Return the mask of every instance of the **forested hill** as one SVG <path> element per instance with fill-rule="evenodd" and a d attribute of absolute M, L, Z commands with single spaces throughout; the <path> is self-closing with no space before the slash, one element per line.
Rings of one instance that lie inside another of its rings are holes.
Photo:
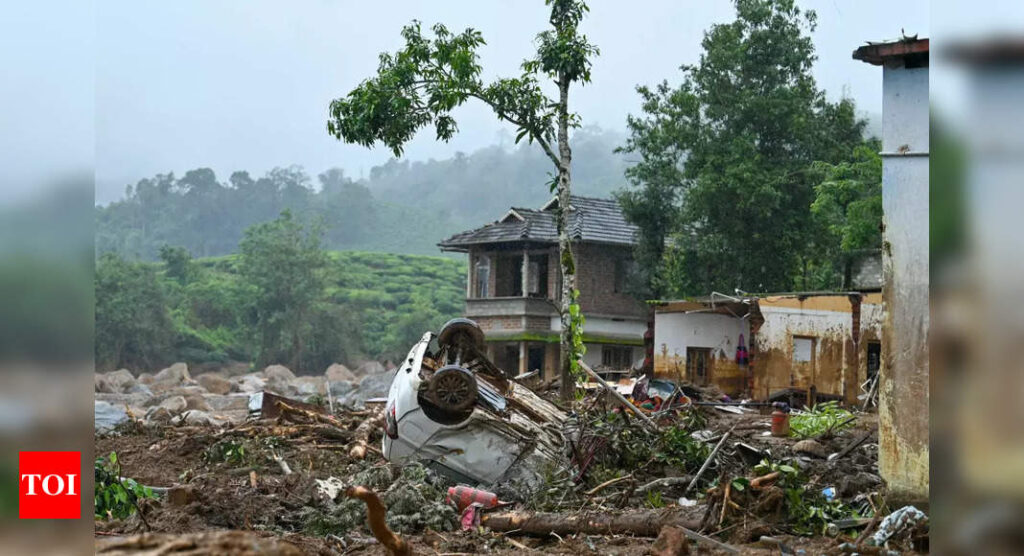
<path fill-rule="evenodd" d="M 490 146 L 468 154 L 458 153 L 450 159 L 421 162 L 394 160 L 372 169 L 367 179 L 354 180 L 335 167 L 313 177 L 301 167 L 277 168 L 257 177 L 241 168 L 225 178 L 204 167 L 191 170 L 182 175 L 162 174 L 140 180 L 127 188 L 125 199 L 96 208 L 96 253 L 114 252 L 129 258 L 156 260 L 162 245 L 183 246 L 198 258 L 234 253 L 246 227 L 275 218 L 286 208 L 301 219 L 322 224 L 326 249 L 438 255 L 437 242 L 450 234 L 497 219 L 511 206 L 539 206 L 549 199 L 551 163 L 536 146 L 524 144 L 512 147 Z M 573 186 L 575 194 L 606 197 L 624 185 L 625 158 L 613 151 L 624 142 L 622 134 L 585 127 L 574 134 Z"/>

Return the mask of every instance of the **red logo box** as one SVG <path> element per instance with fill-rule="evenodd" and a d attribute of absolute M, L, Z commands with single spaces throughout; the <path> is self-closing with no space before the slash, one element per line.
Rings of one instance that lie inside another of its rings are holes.
<path fill-rule="evenodd" d="M 19 452 L 19 519 L 79 519 L 81 515 L 81 481 L 80 452 Z"/>

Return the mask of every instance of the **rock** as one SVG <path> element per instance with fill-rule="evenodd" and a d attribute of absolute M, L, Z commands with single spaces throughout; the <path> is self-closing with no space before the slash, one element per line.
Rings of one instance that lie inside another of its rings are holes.
<path fill-rule="evenodd" d="M 98 392 L 111 393 L 125 393 L 137 383 L 136 378 L 127 369 L 119 369 L 119 370 L 104 374 L 98 381 Z"/>
<path fill-rule="evenodd" d="M 144 420 L 145 422 L 150 424 L 157 423 L 169 423 L 174 416 L 168 409 L 158 406 L 149 409 L 146 413 Z"/>
<path fill-rule="evenodd" d="M 196 380 L 199 384 L 210 393 L 214 394 L 225 395 L 231 391 L 231 382 L 227 379 L 216 374 L 209 373 L 198 376 Z"/>
<path fill-rule="evenodd" d="M 137 381 L 142 384 L 149 385 L 153 383 L 155 378 L 153 374 L 144 372 L 138 376 Z"/>
<path fill-rule="evenodd" d="M 279 381 L 290 382 L 297 377 L 287 368 L 281 365 L 271 365 L 266 368 L 263 373 L 268 382 L 275 381 Z"/>
<path fill-rule="evenodd" d="M 357 387 L 355 381 L 339 381 L 337 382 L 331 382 L 330 387 L 331 395 L 336 399 L 342 399 L 350 393 Z"/>
<path fill-rule="evenodd" d="M 395 373 L 394 369 L 393 371 L 380 373 L 366 376 L 360 381 L 358 390 L 363 399 L 386 397 L 390 389 Z"/>
<path fill-rule="evenodd" d="M 168 397 L 164 400 L 156 407 L 166 409 L 172 415 L 178 414 L 184 411 L 188 408 L 188 403 L 185 397 L 180 395 Z"/>
<path fill-rule="evenodd" d="M 169 367 L 162 370 L 153 377 L 153 383 L 164 383 L 175 384 L 192 383 L 193 379 L 189 373 L 187 365 L 181 362 L 178 362 Z"/>
<path fill-rule="evenodd" d="M 182 421 L 185 425 L 196 426 L 219 426 L 223 425 L 223 421 L 209 414 L 208 412 L 200 410 L 188 410 L 182 416 Z"/>
<path fill-rule="evenodd" d="M 119 423 L 129 418 L 123 406 L 119 407 L 105 401 L 98 400 L 94 402 L 94 426 L 96 431 L 106 431 L 111 429 Z"/>
<path fill-rule="evenodd" d="M 330 383 L 344 381 L 355 381 L 357 376 L 343 364 L 335 363 L 328 367 L 325 373 L 326 380 Z"/>
<path fill-rule="evenodd" d="M 186 410 L 196 410 L 206 412 L 213 410 L 202 395 L 195 394 L 191 394 L 184 397 L 186 401 Z"/>
<path fill-rule="evenodd" d="M 187 486 L 175 486 L 168 489 L 167 494 L 167 500 L 170 505 L 175 506 L 185 506 L 199 499 L 194 487 Z"/>
<path fill-rule="evenodd" d="M 357 377 L 362 377 L 379 374 L 386 372 L 386 369 L 383 364 L 375 360 L 371 360 L 363 363 L 357 367 L 354 373 Z"/>
<path fill-rule="evenodd" d="M 657 556 L 680 556 L 689 554 L 689 545 L 688 540 L 683 532 L 680 528 L 668 525 L 662 528 L 657 538 L 651 548 L 651 554 Z"/>
<path fill-rule="evenodd" d="M 247 411 L 249 396 L 236 394 L 220 395 L 209 394 L 202 396 L 213 412 L 238 411 Z"/>
<path fill-rule="evenodd" d="M 857 473 L 844 475 L 839 481 L 839 492 L 841 497 L 851 497 L 862 493 L 869 492 L 882 485 L 882 479 L 877 475 L 865 472 L 859 472 Z"/>
<path fill-rule="evenodd" d="M 232 391 L 244 393 L 253 393 L 262 391 L 266 386 L 267 381 L 262 377 L 257 374 L 250 374 L 239 377 L 235 377 L 231 379 L 232 387 Z"/>
<path fill-rule="evenodd" d="M 325 378 L 312 376 L 299 377 L 292 381 L 292 385 L 300 397 L 304 399 L 313 396 L 326 396 L 327 386 Z"/>
<path fill-rule="evenodd" d="M 829 454 L 828 449 L 814 439 L 807 439 L 796 443 L 793 447 L 793 451 L 801 454 L 810 455 L 821 458 L 826 458 Z"/>
<path fill-rule="evenodd" d="M 154 394 L 147 385 L 136 382 L 136 383 L 129 388 L 125 393 L 128 394 L 134 394 L 141 395 L 146 397 L 150 397 Z"/>

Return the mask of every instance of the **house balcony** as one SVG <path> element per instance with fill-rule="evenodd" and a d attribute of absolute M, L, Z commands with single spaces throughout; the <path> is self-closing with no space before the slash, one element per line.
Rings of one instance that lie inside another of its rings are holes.
<path fill-rule="evenodd" d="M 515 317 L 522 316 L 545 317 L 557 316 L 558 312 L 553 300 L 544 298 L 526 297 L 517 296 L 511 297 L 471 298 L 466 299 L 465 316 L 470 319 L 482 317 Z"/>

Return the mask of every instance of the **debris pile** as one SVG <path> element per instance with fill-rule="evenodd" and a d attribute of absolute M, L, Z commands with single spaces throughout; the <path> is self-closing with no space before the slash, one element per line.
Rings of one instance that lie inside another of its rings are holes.
<path fill-rule="evenodd" d="M 661 554 L 700 552 L 736 553 L 760 549 L 864 554 L 927 549 L 927 516 L 913 507 L 890 508 L 877 469 L 876 416 L 830 402 L 792 410 L 784 404 L 730 399 L 718 391 L 661 379 L 630 379 L 611 384 L 583 365 L 594 381 L 571 404 L 559 405 L 553 392 L 534 392 L 505 374 L 484 357 L 472 327 L 463 322 L 437 336 L 427 333 L 395 373 L 387 399 L 345 405 L 330 386 L 291 398 L 298 390 L 284 367 L 227 379 L 229 386 L 216 379 L 192 380 L 186 367 L 170 368 L 145 383 L 119 372 L 96 378 L 106 397 L 96 402 L 105 419 L 96 436 L 97 457 L 116 453 L 117 473 L 154 493 L 122 513 L 97 516 L 97 550 L 113 553 L 158 548 L 170 533 L 197 548 L 253 539 L 304 552 L 333 553 L 368 549 L 375 553 L 529 551 L 630 553 L 626 545 Z M 105 418 L 119 400 L 126 409 L 116 424 Z M 352 371 L 334 366 L 324 375 L 346 380 Z M 205 412 L 210 419 L 189 418 L 191 411 Z M 239 391 L 256 383 L 264 388 L 253 392 Z"/>

